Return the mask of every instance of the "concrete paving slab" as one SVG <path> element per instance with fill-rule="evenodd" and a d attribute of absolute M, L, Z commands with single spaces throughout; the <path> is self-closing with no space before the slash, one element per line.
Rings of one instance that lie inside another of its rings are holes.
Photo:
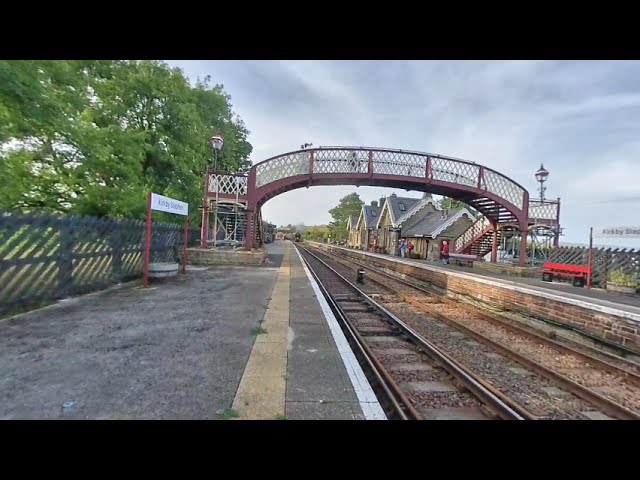
<path fill-rule="evenodd" d="M 316 402 L 300 402 L 288 401 L 286 408 L 286 420 L 360 420 L 364 419 L 357 402 L 326 402 L 322 403 Z"/>
<path fill-rule="evenodd" d="M 284 414 L 286 389 L 287 357 L 286 353 L 288 345 L 290 282 L 290 270 L 289 266 L 290 252 L 290 247 L 284 245 L 284 253 L 267 309 L 261 326 L 268 333 L 259 335 L 254 345 L 233 402 L 233 408 L 239 415 L 240 419 L 273 419 Z"/>
<path fill-rule="evenodd" d="M 300 351 L 307 351 L 311 349 L 318 350 L 324 350 L 332 352 L 335 356 L 334 347 L 330 344 L 330 339 L 327 335 L 327 330 L 325 326 L 320 324 L 297 324 L 290 327 L 293 337 L 293 343 L 297 346 Z"/>
<path fill-rule="evenodd" d="M 352 401 L 356 402 L 358 399 L 350 385 L 345 384 L 343 375 L 337 365 L 331 365 L 325 362 L 320 362 L 316 361 L 307 366 L 294 365 L 289 368 L 287 375 L 287 401 L 332 401 L 337 402 Z"/>
<path fill-rule="evenodd" d="M 250 267 L 212 267 L 202 271 L 191 271 L 148 288 L 123 288 L 72 300 L 51 308 L 0 321 L 0 417 L 8 419 L 215 419 L 217 411 L 230 407 L 255 339 L 250 333 L 263 317 L 277 274 L 273 269 Z"/>

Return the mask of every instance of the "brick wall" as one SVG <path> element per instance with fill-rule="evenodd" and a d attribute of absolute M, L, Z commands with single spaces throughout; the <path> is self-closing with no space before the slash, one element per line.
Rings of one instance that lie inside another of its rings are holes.
<path fill-rule="evenodd" d="M 479 262 L 475 262 L 473 268 L 487 271 L 497 273 L 505 274 L 513 276 L 535 278 L 540 278 L 540 268 L 530 267 L 521 267 L 513 265 L 501 263 Z"/>
<path fill-rule="evenodd" d="M 534 317 L 551 320 L 578 328 L 589 333 L 640 353 L 640 321 L 634 319 L 632 314 L 604 312 L 605 308 L 593 303 L 591 308 L 570 303 L 559 298 L 551 298 L 525 292 L 526 287 L 513 287 L 509 285 L 501 285 L 488 279 L 484 281 L 452 272 L 446 272 L 421 266 L 410 265 L 360 252 L 340 249 L 342 254 L 346 253 L 349 257 L 361 260 L 365 258 L 369 264 L 398 272 L 415 279 L 430 283 L 453 298 L 465 297 L 498 308 L 525 314 Z M 326 245 L 322 247 L 332 250 L 337 248 Z"/>
<path fill-rule="evenodd" d="M 265 262 L 266 256 L 266 249 L 256 249 L 252 251 L 246 251 L 240 250 L 236 251 L 226 250 L 218 250 L 193 248 L 188 250 L 188 259 L 190 264 L 197 265 L 239 265 L 256 266 L 261 265 Z"/>

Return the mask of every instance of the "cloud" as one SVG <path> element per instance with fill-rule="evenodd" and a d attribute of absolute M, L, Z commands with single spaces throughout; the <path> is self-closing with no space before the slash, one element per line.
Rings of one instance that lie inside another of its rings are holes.
<path fill-rule="evenodd" d="M 192 80 L 209 75 L 231 94 L 235 111 L 243 118 L 251 132 L 254 163 L 297 148 L 306 141 L 318 145 L 383 146 L 439 153 L 468 159 L 503 172 L 527 188 L 534 199 L 538 194 L 534 174 L 542 161 L 551 174 L 547 183 L 547 197 L 562 197 L 561 217 L 566 241 L 584 241 L 590 226 L 640 225 L 640 165 L 637 160 L 640 153 L 640 86 L 635 80 L 640 74 L 640 61 L 236 61 L 168 61 L 183 70 Z M 297 223 L 327 223 L 330 219 L 328 212 L 345 194 L 356 191 L 366 203 L 392 191 L 369 187 L 313 187 L 283 194 L 266 203 L 262 216 L 277 224 Z"/>

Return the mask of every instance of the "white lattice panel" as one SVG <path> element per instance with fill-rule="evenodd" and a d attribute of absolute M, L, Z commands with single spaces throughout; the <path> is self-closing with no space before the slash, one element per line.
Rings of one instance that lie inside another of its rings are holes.
<path fill-rule="evenodd" d="M 539 200 L 530 200 L 529 205 L 529 219 L 557 220 L 558 202 L 542 202 Z"/>
<path fill-rule="evenodd" d="M 309 162 L 310 152 L 306 151 L 286 155 L 274 158 L 257 166 L 256 175 L 256 185 L 258 188 L 273 182 L 283 179 L 299 175 L 309 174 Z"/>
<path fill-rule="evenodd" d="M 470 242 L 482 232 L 486 228 L 490 225 L 489 221 L 486 217 L 482 216 L 471 225 L 463 234 L 454 241 L 454 252 L 459 252 L 464 246 Z"/>
<path fill-rule="evenodd" d="M 367 173 L 368 169 L 368 151 L 342 150 L 322 150 L 315 153 L 314 162 L 314 173 Z"/>
<path fill-rule="evenodd" d="M 431 164 L 432 179 L 451 183 L 473 187 L 477 187 L 480 168 L 479 166 L 458 161 L 432 157 Z"/>
<path fill-rule="evenodd" d="M 240 196 L 247 195 L 248 185 L 247 181 L 248 181 L 247 177 L 221 174 L 209 174 L 209 192 L 214 193 L 236 195 Z"/>
<path fill-rule="evenodd" d="M 314 174 L 333 174 L 368 173 L 369 151 L 372 155 L 373 174 L 425 178 L 426 170 L 427 154 L 410 152 L 379 150 L 365 148 L 359 149 L 334 147 L 323 147 L 279 156 L 256 166 L 256 187 L 258 188 L 279 180 L 300 175 L 308 175 L 310 155 L 314 154 Z M 472 163 L 450 158 L 431 156 L 431 174 L 433 179 L 457 185 L 477 188 L 481 166 Z M 484 169 L 484 182 L 479 186 L 519 208 L 523 208 L 525 191 L 513 181 L 498 173 Z M 230 188 L 222 184 L 221 188 L 225 189 Z"/>
<path fill-rule="evenodd" d="M 521 210 L 523 207 L 523 202 L 524 190 L 512 181 L 502 175 L 492 171 L 484 169 L 484 177 L 487 191 L 496 195 L 508 201 Z"/>
<path fill-rule="evenodd" d="M 380 151 L 374 151 L 372 155 L 374 173 L 380 174 L 415 177 L 420 178 L 425 178 L 426 174 L 426 156 L 409 153 Z"/>

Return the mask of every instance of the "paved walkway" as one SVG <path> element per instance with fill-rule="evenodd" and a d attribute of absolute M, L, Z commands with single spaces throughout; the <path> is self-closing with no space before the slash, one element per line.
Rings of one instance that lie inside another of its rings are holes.
<path fill-rule="evenodd" d="M 297 419 L 383 419 L 384 415 L 332 314 L 327 308 L 323 309 L 316 292 L 304 268 L 301 260 L 290 242 L 277 242 L 269 247 L 275 255 L 282 255 L 282 262 L 262 327 L 266 332 L 258 336 L 250 357 L 233 404 L 233 409 L 239 412 L 239 418 L 250 419 L 272 419 L 276 418 Z"/>
<path fill-rule="evenodd" d="M 362 372 L 339 353 L 335 338 L 344 350 L 344 339 L 332 330 L 299 258 L 290 243 L 281 241 L 268 246 L 270 263 L 262 267 L 214 267 L 165 280 L 147 289 L 137 286 L 127 286 L 62 302 L 57 305 L 0 321 L 0 419 L 225 419 L 229 418 L 346 419 L 375 418 L 377 400 L 367 397 L 371 392 Z M 261 334 L 255 329 L 260 326 L 268 332 Z"/>
<path fill-rule="evenodd" d="M 150 288 L 131 287 L 78 298 L 54 306 L 0 322 L 0 418 L 48 419 L 216 419 L 218 411 L 230 407 L 255 339 L 251 332 L 263 315 L 277 274 L 273 268 L 226 267 L 187 273 Z"/>

